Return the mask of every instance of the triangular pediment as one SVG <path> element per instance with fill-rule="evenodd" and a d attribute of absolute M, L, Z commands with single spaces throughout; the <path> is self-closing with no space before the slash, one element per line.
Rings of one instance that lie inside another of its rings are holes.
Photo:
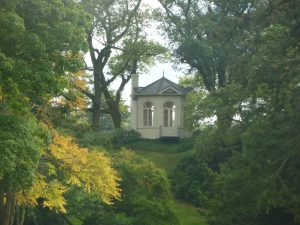
<path fill-rule="evenodd" d="M 165 88 L 164 90 L 160 91 L 160 94 L 180 94 L 178 91 L 171 87 L 167 87 L 169 88 Z"/>
<path fill-rule="evenodd" d="M 169 80 L 164 77 L 162 77 L 162 78 L 146 86 L 146 87 L 135 89 L 135 96 L 141 96 L 160 95 L 185 95 L 190 91 L 187 91 L 184 87 L 180 86 L 173 82 Z"/>

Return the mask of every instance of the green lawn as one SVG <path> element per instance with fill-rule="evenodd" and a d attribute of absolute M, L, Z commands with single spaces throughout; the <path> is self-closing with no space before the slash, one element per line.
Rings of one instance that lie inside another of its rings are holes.
<path fill-rule="evenodd" d="M 178 143 L 167 143 L 161 142 L 157 140 L 143 140 L 136 142 L 126 146 L 131 149 L 138 154 L 154 162 L 158 167 L 164 169 L 169 175 L 176 165 L 179 160 L 183 155 L 188 154 L 188 152 L 178 152 Z M 173 207 L 178 219 L 179 219 L 181 225 L 206 225 L 204 217 L 205 212 L 191 205 L 178 200 L 174 199 L 173 203 Z"/>
<path fill-rule="evenodd" d="M 179 159 L 182 154 L 183 153 L 174 153 L 154 152 L 147 150 L 135 150 L 136 153 L 154 162 L 156 166 L 163 169 L 169 174 L 171 173 Z"/>
<path fill-rule="evenodd" d="M 135 150 L 139 150 L 155 152 L 176 152 L 179 144 L 175 142 L 163 142 L 159 140 L 152 140 L 142 139 L 126 145 L 126 146 Z"/>
<path fill-rule="evenodd" d="M 156 166 L 163 169 L 169 174 L 170 174 L 176 165 L 179 160 L 183 155 L 188 154 L 188 152 L 179 152 L 178 149 L 178 143 L 162 142 L 158 140 L 140 140 L 142 141 L 137 141 L 126 146 L 126 147 L 131 149 L 136 153 L 154 162 Z"/>
<path fill-rule="evenodd" d="M 204 217 L 205 212 L 190 205 L 177 200 L 174 200 L 174 206 L 173 206 L 178 219 L 179 219 L 180 225 L 206 225 Z"/>

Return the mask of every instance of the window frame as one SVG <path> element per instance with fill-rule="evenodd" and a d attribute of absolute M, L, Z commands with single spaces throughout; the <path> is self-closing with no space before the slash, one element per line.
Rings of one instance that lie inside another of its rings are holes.
<path fill-rule="evenodd" d="M 143 114 L 142 112 L 143 116 L 143 127 L 153 127 L 154 125 L 154 104 L 152 102 L 148 101 L 146 101 L 143 105 Z"/>
<path fill-rule="evenodd" d="M 172 101 L 168 101 L 163 104 L 163 127 L 175 127 L 176 111 L 176 107 L 175 103 L 171 102 Z"/>

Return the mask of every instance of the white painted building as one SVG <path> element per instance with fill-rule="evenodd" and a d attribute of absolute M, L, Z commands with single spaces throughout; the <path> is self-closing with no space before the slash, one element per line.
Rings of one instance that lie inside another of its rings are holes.
<path fill-rule="evenodd" d="M 143 138 L 151 139 L 155 139 L 169 137 L 174 137 L 183 138 L 190 135 L 184 127 L 184 110 L 187 92 L 191 91 L 191 88 L 186 88 L 178 85 L 164 77 L 144 87 L 138 87 L 138 74 L 132 77 L 131 84 L 132 84 L 131 95 L 131 128 L 141 133 Z"/>

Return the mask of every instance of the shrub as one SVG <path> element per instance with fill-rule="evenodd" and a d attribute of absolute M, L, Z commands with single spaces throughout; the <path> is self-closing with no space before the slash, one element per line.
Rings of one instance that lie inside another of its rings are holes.
<path fill-rule="evenodd" d="M 99 146 L 103 147 L 107 149 L 111 149 L 112 147 L 112 142 L 111 133 L 105 132 L 95 132 L 91 131 L 83 134 L 82 137 L 79 138 L 80 145 L 84 147 L 95 146 Z"/>
<path fill-rule="evenodd" d="M 117 129 L 116 130 L 109 132 L 96 132 L 90 131 L 85 133 L 79 138 L 80 144 L 81 145 L 86 147 L 89 146 L 99 146 L 103 147 L 107 149 L 112 149 L 112 147 L 119 147 L 122 145 L 134 142 L 135 141 L 139 140 L 141 135 L 137 132 L 133 130 Z"/>
<path fill-rule="evenodd" d="M 215 177 L 214 173 L 205 163 L 201 162 L 195 153 L 191 153 L 180 160 L 175 169 L 173 175 L 171 175 L 172 183 L 172 187 L 175 197 L 189 202 L 193 204 L 201 207 L 205 207 L 208 203 L 208 199 L 211 195 L 212 183 Z"/>
<path fill-rule="evenodd" d="M 116 146 L 122 146 L 120 145 L 131 143 L 140 139 L 141 135 L 137 131 L 131 130 L 119 129 L 115 129 L 111 134 L 111 140 L 113 145 Z"/>
<path fill-rule="evenodd" d="M 132 219 L 127 217 L 125 214 L 119 213 L 112 211 L 101 210 L 85 219 L 83 224 L 81 225 L 132 225 Z"/>
<path fill-rule="evenodd" d="M 115 155 L 114 156 L 116 169 L 118 170 L 122 178 L 121 184 L 120 186 L 122 190 L 122 201 L 117 201 L 115 204 L 115 208 L 120 212 L 124 213 L 132 218 L 133 225 L 167 225 L 165 224 L 175 225 L 179 223 L 170 205 L 171 197 L 170 187 L 166 172 L 161 169 L 156 167 L 153 163 L 137 155 L 130 151 L 124 149 Z"/>
<path fill-rule="evenodd" d="M 177 148 L 178 153 L 179 152 L 183 152 L 187 151 L 192 150 L 195 143 L 195 137 L 189 137 L 191 138 L 186 138 L 181 140 Z"/>

